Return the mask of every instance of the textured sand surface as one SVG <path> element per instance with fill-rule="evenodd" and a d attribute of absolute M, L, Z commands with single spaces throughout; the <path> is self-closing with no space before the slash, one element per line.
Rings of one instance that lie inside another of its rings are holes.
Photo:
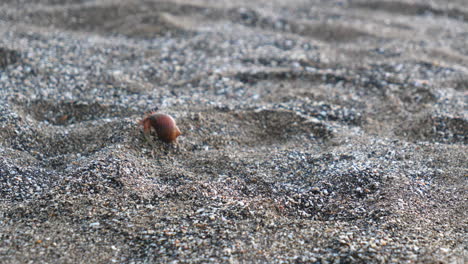
<path fill-rule="evenodd" d="M 0 263 L 383 263 L 464 263 L 467 259 L 468 32 L 468 7 L 465 0 L 401 0 L 397 1 L 343 0 L 251 0 L 247 1 L 183 0 L 4 0 L 0 2 Z M 146 141 L 138 122 L 146 112 L 154 109 L 174 116 L 182 133 L 176 144 Z"/>

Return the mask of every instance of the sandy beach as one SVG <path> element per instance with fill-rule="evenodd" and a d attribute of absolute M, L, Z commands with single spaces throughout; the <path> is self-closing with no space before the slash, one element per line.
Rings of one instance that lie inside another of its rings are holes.
<path fill-rule="evenodd" d="M 0 263 L 467 263 L 468 89 L 468 6 L 465 0 L 328 0 L 166 0 L 4 0 L 0 2 Z M 182 133 L 175 143 L 161 142 L 153 132 L 148 142 L 139 123 L 150 110 L 172 115 Z"/>

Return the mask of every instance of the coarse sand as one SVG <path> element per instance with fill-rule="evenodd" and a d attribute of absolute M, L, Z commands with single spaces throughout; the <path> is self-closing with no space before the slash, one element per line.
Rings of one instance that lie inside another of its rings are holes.
<path fill-rule="evenodd" d="M 1 0 L 0 5 L 0 263 L 461 263 L 468 262 L 467 216 L 468 136 L 468 8 L 466 0 L 233 0 Z M 183 133 L 175 144 L 146 140 L 138 123 L 151 110 L 172 115 Z"/>

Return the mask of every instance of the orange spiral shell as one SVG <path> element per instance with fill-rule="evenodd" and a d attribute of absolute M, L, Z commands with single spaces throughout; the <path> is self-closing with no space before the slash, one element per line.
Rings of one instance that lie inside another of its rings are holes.
<path fill-rule="evenodd" d="M 143 129 L 144 133 L 148 135 L 153 127 L 154 131 L 155 130 L 158 137 L 161 140 L 168 143 L 175 142 L 177 138 L 181 133 L 179 129 L 176 124 L 175 120 L 169 115 L 161 113 L 156 113 L 152 112 L 145 117 L 145 118 L 139 123 L 143 125 Z"/>

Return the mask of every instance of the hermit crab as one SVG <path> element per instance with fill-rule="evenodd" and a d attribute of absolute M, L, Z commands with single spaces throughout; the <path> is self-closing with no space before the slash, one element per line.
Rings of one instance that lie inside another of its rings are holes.
<path fill-rule="evenodd" d="M 175 120 L 169 115 L 162 113 L 158 113 L 154 111 L 147 114 L 144 119 L 143 119 L 138 123 L 143 126 L 143 131 L 146 139 L 150 142 L 152 142 L 151 137 L 150 139 L 151 129 L 155 131 L 159 139 L 167 143 L 177 142 L 177 137 L 181 135 L 180 131 L 176 124 Z"/>

